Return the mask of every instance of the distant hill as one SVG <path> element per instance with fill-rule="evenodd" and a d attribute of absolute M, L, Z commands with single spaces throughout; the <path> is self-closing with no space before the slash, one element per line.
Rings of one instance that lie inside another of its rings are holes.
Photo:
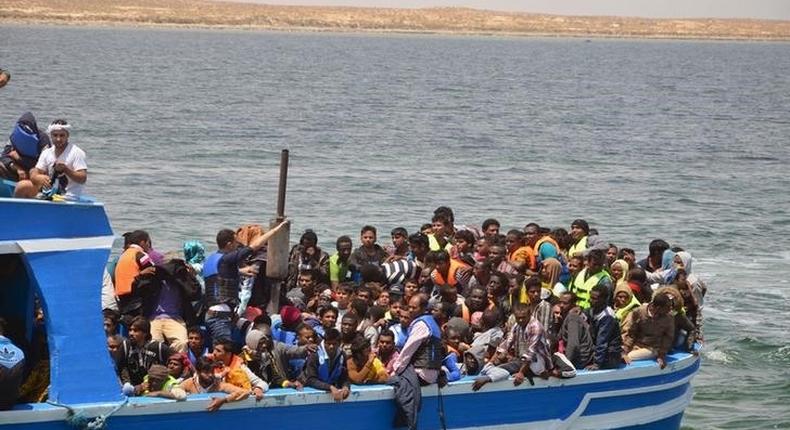
<path fill-rule="evenodd" d="M 464 8 L 391 9 L 379 8 L 280 6 L 199 0 L 3 0 L 0 4 L 0 23 L 118 24 L 127 25 L 147 25 L 295 30 L 334 31 L 414 32 L 438 33 L 615 37 L 774 40 L 790 40 L 790 21 L 739 19 L 663 19 L 567 16 L 489 11 Z"/>

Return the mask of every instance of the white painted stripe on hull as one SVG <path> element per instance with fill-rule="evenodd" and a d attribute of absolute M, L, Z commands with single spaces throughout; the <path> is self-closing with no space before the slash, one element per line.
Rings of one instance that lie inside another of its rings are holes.
<path fill-rule="evenodd" d="M 661 405 L 590 416 L 581 416 L 592 399 L 641 394 L 670 389 L 689 383 L 696 373 L 692 373 L 681 379 L 666 384 L 590 393 L 586 393 L 576 410 L 566 421 L 552 420 L 489 427 L 499 429 L 588 429 L 619 427 L 656 421 L 680 413 L 690 403 L 691 393 L 690 389 L 682 396 Z M 131 416 L 173 414 L 205 411 L 210 395 L 201 395 L 182 402 L 151 398 L 135 398 L 132 404 L 121 409 L 113 416 Z M 256 402 L 253 398 L 224 405 L 222 410 L 285 407 L 335 403 L 328 395 L 315 395 L 315 391 L 309 392 L 267 396 L 260 402 Z M 0 424 L 9 423 L 28 423 L 53 421 L 65 419 L 65 409 L 47 409 L 34 412 L 28 411 L 9 411 L 0 413 Z M 365 388 L 352 392 L 349 401 L 372 401 L 392 399 L 392 389 L 384 389 L 380 388 Z M 80 405 L 79 409 L 87 416 L 97 416 L 108 412 L 116 405 L 110 404 Z M 467 382 L 442 389 L 445 400 L 454 395 L 469 394 L 471 384 Z M 532 389 L 536 387 L 513 387 L 512 382 L 508 380 L 499 382 L 497 391 L 512 391 L 520 389 Z M 427 397 L 435 396 L 436 387 L 425 387 L 422 394 Z M 582 384 L 593 382 L 586 381 L 593 374 L 587 374 L 572 379 L 580 379 Z M 686 362 L 694 364 L 698 358 L 690 357 L 675 363 L 680 364 Z M 654 369 L 646 377 L 660 373 L 657 366 L 643 369 Z M 682 365 L 677 371 L 687 367 Z"/>
<path fill-rule="evenodd" d="M 111 249 L 115 236 L 95 236 L 97 237 L 75 238 L 57 238 L 37 239 L 10 241 L 0 241 L 0 254 L 12 254 L 33 253 L 59 251 L 68 251 L 86 249 Z"/>

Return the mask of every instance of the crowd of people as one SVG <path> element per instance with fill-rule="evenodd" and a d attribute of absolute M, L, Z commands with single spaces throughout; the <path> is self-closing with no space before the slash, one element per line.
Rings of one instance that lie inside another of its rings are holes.
<path fill-rule="evenodd" d="M 337 237 L 332 255 L 319 247 L 316 233 L 307 229 L 291 251 L 285 280 L 266 277 L 267 243 L 286 223 L 267 230 L 253 224 L 216 233 L 217 251 L 208 255 L 202 242 L 185 242 L 182 255 L 164 255 L 153 248 L 150 235 L 141 229 L 124 234 L 123 252 L 105 270 L 102 303 L 107 344 L 124 394 L 183 399 L 191 393 L 226 392 L 210 402 L 209 411 L 251 395 L 260 400 L 271 387 L 301 390 L 304 386 L 328 392 L 337 402 L 348 398 L 351 384 L 393 384 L 404 425 L 415 426 L 420 385 L 445 384 L 471 375 L 474 390 L 512 376 L 515 385 L 538 378 L 572 378 L 578 370 L 614 369 L 636 360 L 655 360 L 663 368 L 671 349 L 693 351 L 693 344 L 702 340 L 702 309 L 706 286 L 692 270 L 692 254 L 659 238 L 650 242 L 647 255 L 638 261 L 635 250 L 608 243 L 582 219 L 573 220 L 569 230 L 544 228 L 534 223 L 502 233 L 497 219 L 486 219 L 479 227 L 456 225 L 452 209 L 442 206 L 412 235 L 403 226 L 390 230 L 391 243 L 380 245 L 376 227 L 362 226 L 357 247 L 349 235 Z M 69 123 L 56 119 L 43 132 L 28 112 L 19 118 L 0 157 L 0 177 L 16 182 L 16 197 L 59 199 L 79 197 L 88 176 L 84 152 L 69 142 Z M 27 391 L 46 391 L 46 383 L 39 377 Z M 0 344 L 9 344 L 0 323 Z"/>
<path fill-rule="evenodd" d="M 286 280 L 266 278 L 267 242 L 285 223 L 266 231 L 257 225 L 217 232 L 217 251 L 208 255 L 200 241 L 185 242 L 183 255 L 167 256 L 157 252 L 145 230 L 126 233 L 123 253 L 108 266 L 103 293 L 104 319 L 108 345 L 125 393 L 181 399 L 192 393 L 222 392 L 227 394 L 211 401 L 208 410 L 252 396 L 260 400 L 270 388 L 302 390 L 304 386 L 327 392 L 336 402 L 348 398 L 352 384 L 393 384 L 402 425 L 415 426 L 420 386 L 452 382 L 468 376 L 473 378 L 472 390 L 512 377 L 514 385 L 537 378 L 571 378 L 577 371 L 619 368 L 635 360 L 655 360 L 662 369 L 671 350 L 693 351 L 693 343 L 702 341 L 702 306 L 706 287 L 693 270 L 691 253 L 658 238 L 649 243 L 647 256 L 637 261 L 636 251 L 606 242 L 584 219 L 573 220 L 569 230 L 544 228 L 534 223 L 501 234 L 499 221 L 490 218 L 478 226 L 456 226 L 451 208 L 439 207 L 430 222 L 411 235 L 402 226 L 391 230 L 391 243 L 380 245 L 376 227 L 362 226 L 357 247 L 350 236 L 338 236 L 333 255 L 319 247 L 317 234 L 307 229 L 291 250 Z"/>

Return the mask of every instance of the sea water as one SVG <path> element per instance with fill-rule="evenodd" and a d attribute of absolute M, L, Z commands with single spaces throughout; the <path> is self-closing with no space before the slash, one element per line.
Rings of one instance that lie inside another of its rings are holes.
<path fill-rule="evenodd" d="M 498 217 L 506 231 L 534 221 L 546 226 L 567 228 L 574 218 L 586 218 L 609 242 L 634 248 L 641 258 L 650 240 L 661 237 L 695 255 L 694 269 L 709 285 L 705 311 L 703 366 L 694 383 L 695 396 L 683 420 L 687 428 L 790 428 L 790 284 L 790 148 L 790 45 L 783 43 L 469 37 L 5 26 L 0 28 L 0 67 L 11 70 L 11 84 L 0 91 L 0 128 L 9 133 L 19 114 L 31 109 L 44 125 L 61 116 L 73 124 L 72 141 L 88 153 L 89 177 L 86 190 L 105 204 L 117 234 L 139 228 L 150 232 L 156 249 L 177 250 L 186 239 L 201 239 L 213 250 L 212 239 L 219 228 L 266 222 L 274 216 L 280 149 L 291 149 L 286 211 L 293 220 L 293 241 L 305 227 L 316 231 L 321 245 L 331 253 L 335 237 L 345 233 L 356 239 L 363 223 L 377 226 L 383 243 L 393 227 L 402 226 L 413 232 L 430 219 L 434 207 L 452 206 L 458 223 L 478 225 L 487 217 Z"/>

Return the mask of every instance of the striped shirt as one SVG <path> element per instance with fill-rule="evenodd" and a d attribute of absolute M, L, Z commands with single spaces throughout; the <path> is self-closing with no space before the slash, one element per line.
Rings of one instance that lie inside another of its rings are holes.
<path fill-rule="evenodd" d="M 386 263 L 381 265 L 384 274 L 387 280 L 387 285 L 403 284 L 408 280 L 416 277 L 421 269 L 418 262 L 411 260 L 401 259 Z"/>

